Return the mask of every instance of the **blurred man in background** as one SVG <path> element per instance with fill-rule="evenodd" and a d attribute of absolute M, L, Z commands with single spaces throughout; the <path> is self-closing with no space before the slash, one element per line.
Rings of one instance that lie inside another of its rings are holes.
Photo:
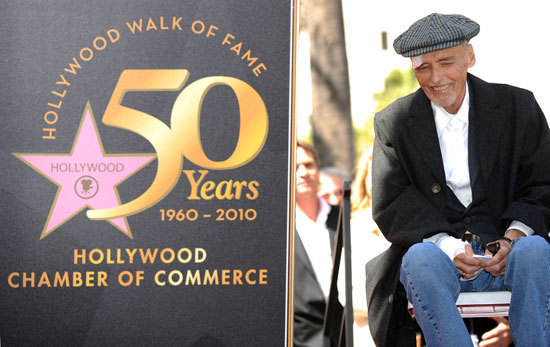
<path fill-rule="evenodd" d="M 343 196 L 344 182 L 349 180 L 348 175 L 342 171 L 336 168 L 332 167 L 326 167 L 320 169 L 320 183 L 319 196 L 321 197 L 332 206 L 340 206 Z"/>
<path fill-rule="evenodd" d="M 298 140 L 296 154 L 296 223 L 295 246 L 294 281 L 294 346 L 301 346 L 316 347 L 323 346 L 323 326 L 326 304 L 330 290 L 332 267 L 332 255 L 338 219 L 338 207 L 331 206 L 324 200 L 318 196 L 320 182 L 319 177 L 319 159 L 313 146 Z"/>

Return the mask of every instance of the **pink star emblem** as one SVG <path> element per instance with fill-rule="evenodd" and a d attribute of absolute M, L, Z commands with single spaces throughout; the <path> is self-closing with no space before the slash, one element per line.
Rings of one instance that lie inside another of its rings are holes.
<path fill-rule="evenodd" d="M 150 163 L 157 156 L 153 154 L 118 154 L 106 155 L 99 135 L 89 101 L 85 108 L 81 122 L 70 154 L 32 154 L 14 153 L 15 156 L 40 173 L 59 187 L 55 197 L 47 220 L 41 235 L 41 239 L 49 235 L 56 229 L 86 208 L 97 209 L 110 208 L 121 204 L 116 186 Z M 127 236 L 133 238 L 126 217 L 107 220 Z"/>

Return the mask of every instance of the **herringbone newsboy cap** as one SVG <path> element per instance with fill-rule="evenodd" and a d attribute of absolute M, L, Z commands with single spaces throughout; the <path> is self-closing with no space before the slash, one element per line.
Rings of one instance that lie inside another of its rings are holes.
<path fill-rule="evenodd" d="M 393 45 L 396 52 L 406 57 L 416 56 L 427 53 L 456 46 L 470 39 L 478 34 L 480 30 L 479 24 L 463 15 L 453 14 L 448 15 L 433 13 L 413 23 L 410 28 L 395 39 Z"/>

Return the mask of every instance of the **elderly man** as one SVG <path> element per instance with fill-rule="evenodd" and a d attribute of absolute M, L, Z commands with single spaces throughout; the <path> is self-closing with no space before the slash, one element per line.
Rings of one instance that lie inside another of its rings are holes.
<path fill-rule="evenodd" d="M 466 346 L 473 343 L 454 304 L 460 292 L 510 290 L 512 294 L 509 317 L 515 343 L 519 346 L 550 346 L 550 246 L 548 242 L 550 218 L 550 134 L 545 117 L 531 92 L 507 85 L 487 83 L 467 72 L 475 63 L 474 49 L 469 42 L 480 30 L 477 23 L 461 15 L 443 15 L 434 13 L 416 22 L 393 42 L 396 52 L 411 59 L 413 70 L 421 88 L 414 93 L 398 100 L 376 115 L 373 167 L 373 216 L 384 235 L 392 244 L 389 250 L 367 264 L 367 291 L 370 325 L 377 345 L 395 345 L 395 335 L 406 330 L 408 319 L 403 313 L 406 305 L 402 290 L 414 307 L 416 318 L 424 334 L 428 346 Z"/>

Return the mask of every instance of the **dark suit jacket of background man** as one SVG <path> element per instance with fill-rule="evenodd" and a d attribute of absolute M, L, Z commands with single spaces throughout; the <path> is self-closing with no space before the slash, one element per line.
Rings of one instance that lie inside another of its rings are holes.
<path fill-rule="evenodd" d="M 447 201 L 446 194 L 451 191 L 447 186 L 432 107 L 423 91 L 420 89 L 414 93 L 398 100 L 375 116 L 375 141 L 373 163 L 373 215 L 384 236 L 393 244 L 390 249 L 367 264 L 367 298 L 369 313 L 369 325 L 375 341 L 379 346 L 390 345 L 398 332 L 403 329 L 408 332 L 411 321 L 405 313 L 406 301 L 404 290 L 398 280 L 401 259 L 409 247 L 434 234 L 444 232 L 460 238 L 443 215 Z M 548 241 L 548 227 L 550 223 L 550 139 L 547 122 L 532 93 L 526 90 L 506 85 L 488 83 L 468 73 L 468 78 L 475 114 L 472 124 L 478 163 L 483 181 L 493 223 L 498 231 L 503 233 L 512 220 L 517 220 L 533 228 L 536 235 L 542 236 Z"/>
<path fill-rule="evenodd" d="M 294 292 L 294 347 L 307 346 L 323 346 L 323 324 L 326 307 L 326 301 L 323 293 L 318 283 L 313 269 L 302 242 L 296 231 L 295 238 Z M 332 207 L 327 219 L 326 225 L 329 231 L 329 235 L 324 235 L 331 238 L 331 250 L 334 251 L 334 243 L 337 227 L 339 207 Z"/>

